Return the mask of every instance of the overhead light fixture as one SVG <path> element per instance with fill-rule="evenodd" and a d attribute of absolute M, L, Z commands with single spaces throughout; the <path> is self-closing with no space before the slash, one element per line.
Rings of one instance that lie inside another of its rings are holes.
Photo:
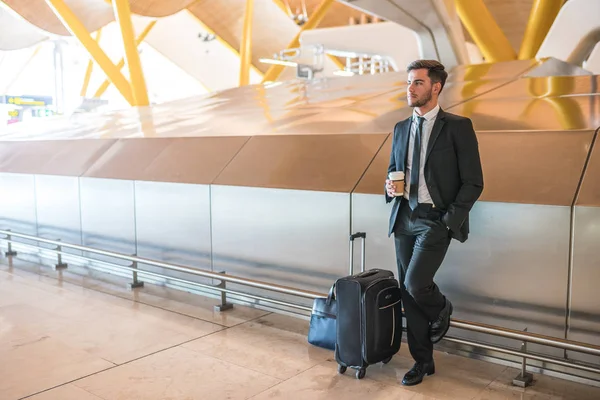
<path fill-rule="evenodd" d="M 333 72 L 333 74 L 339 76 L 343 76 L 347 77 L 354 76 L 355 74 L 354 72 L 346 70 L 337 70 Z"/>
<path fill-rule="evenodd" d="M 298 63 L 290 61 L 281 60 L 273 59 L 260 58 L 259 61 L 263 63 L 279 65 L 295 67 L 299 66 L 298 65 Z"/>
<path fill-rule="evenodd" d="M 268 89 L 271 88 L 278 86 L 284 83 L 280 81 L 272 82 L 274 81 L 268 81 L 264 83 L 263 86 Z"/>
<path fill-rule="evenodd" d="M 206 32 L 201 32 L 198 34 L 198 38 L 204 42 L 208 42 L 212 41 L 216 39 L 216 36 L 217 35 Z"/>

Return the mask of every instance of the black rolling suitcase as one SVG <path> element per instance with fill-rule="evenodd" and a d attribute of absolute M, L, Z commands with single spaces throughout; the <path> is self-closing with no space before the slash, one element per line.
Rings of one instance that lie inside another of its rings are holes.
<path fill-rule="evenodd" d="M 364 247 L 365 233 L 359 233 L 351 236 L 351 241 L 359 237 L 363 239 L 361 267 L 361 273 L 338 279 L 335 284 L 337 304 L 337 319 L 335 357 L 338 364 L 338 373 L 344 373 L 348 367 L 356 370 L 356 377 L 361 380 L 365 375 L 367 366 L 380 362 L 388 363 L 399 350 L 402 336 L 402 322 L 401 299 L 399 284 L 391 271 L 376 269 L 364 271 Z M 352 267 L 353 262 L 352 257 L 350 262 Z"/>

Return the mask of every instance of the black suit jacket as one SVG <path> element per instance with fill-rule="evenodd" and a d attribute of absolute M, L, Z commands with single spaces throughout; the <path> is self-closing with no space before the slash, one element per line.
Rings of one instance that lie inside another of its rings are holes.
<path fill-rule="evenodd" d="M 426 153 L 424 173 L 429 192 L 435 206 L 444 212 L 443 220 L 450 229 L 452 237 L 462 242 L 467 241 L 469 230 L 469 212 L 483 191 L 483 176 L 477 138 L 470 119 L 445 112 L 440 108 L 430 136 Z M 392 147 L 388 172 L 405 170 L 412 117 L 396 124 L 394 128 Z M 401 201 L 407 201 L 402 197 L 391 198 L 385 193 L 386 202 L 394 201 L 389 222 L 389 236 L 393 233 Z"/>

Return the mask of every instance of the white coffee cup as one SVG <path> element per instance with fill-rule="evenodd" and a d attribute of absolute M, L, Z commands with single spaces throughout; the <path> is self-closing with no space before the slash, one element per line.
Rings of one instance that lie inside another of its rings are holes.
<path fill-rule="evenodd" d="M 405 175 L 403 171 L 394 171 L 389 173 L 389 179 L 393 181 L 393 182 L 396 187 L 395 196 L 401 196 L 403 195 L 404 187 L 405 181 L 404 183 Z"/>

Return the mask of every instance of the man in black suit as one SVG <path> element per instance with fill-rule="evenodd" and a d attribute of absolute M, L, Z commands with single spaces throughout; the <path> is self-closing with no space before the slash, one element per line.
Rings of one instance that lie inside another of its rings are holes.
<path fill-rule="evenodd" d="M 447 76 L 443 65 L 433 60 L 416 60 L 408 66 L 407 98 L 409 106 L 413 107 L 413 116 L 395 125 L 388 174 L 395 171 L 404 171 L 405 183 L 403 187 L 390 180 L 386 180 L 386 202 L 393 202 L 389 226 L 389 235 L 394 234 L 397 261 L 408 333 L 408 343 L 411 354 L 416 362 L 403 378 L 402 385 L 414 385 L 420 383 L 424 376 L 433 374 L 435 370 L 433 359 L 433 344 L 441 340 L 449 328 L 452 304 L 440 291 L 433 279 L 444 258 L 452 237 L 461 242 L 467 241 L 469 230 L 468 214 L 483 190 L 483 177 L 477 139 L 470 119 L 444 112 L 438 105 L 438 97 L 444 86 Z"/>

